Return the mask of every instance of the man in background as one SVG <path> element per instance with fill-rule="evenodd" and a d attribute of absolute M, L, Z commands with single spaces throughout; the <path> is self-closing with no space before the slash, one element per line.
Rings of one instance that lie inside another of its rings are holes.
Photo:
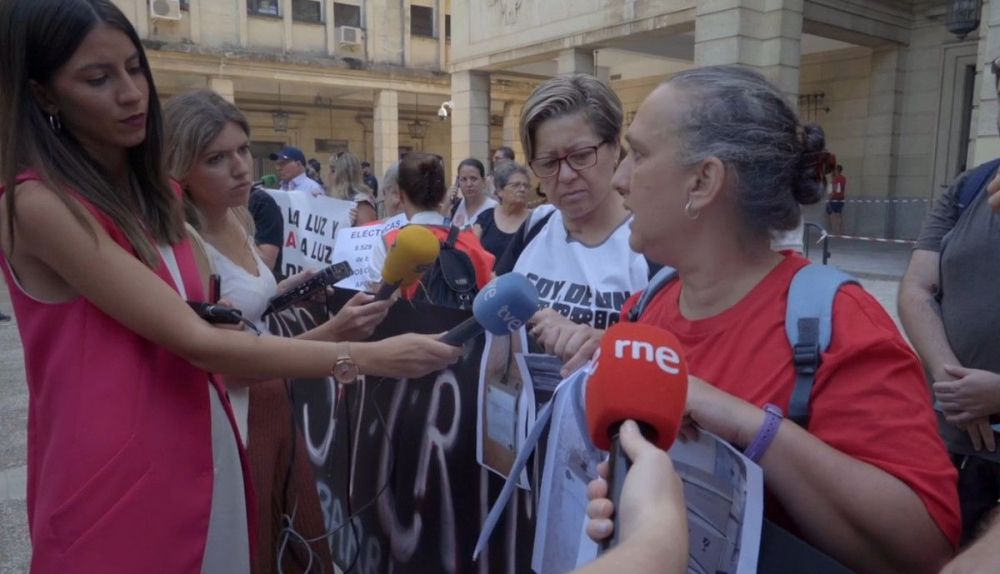
<path fill-rule="evenodd" d="M 296 147 L 286 146 L 277 153 L 272 153 L 269 157 L 275 164 L 281 184 L 280 189 L 286 191 L 303 191 L 313 196 L 320 196 L 325 194 L 324 189 L 306 174 L 306 159 L 302 151 Z"/>

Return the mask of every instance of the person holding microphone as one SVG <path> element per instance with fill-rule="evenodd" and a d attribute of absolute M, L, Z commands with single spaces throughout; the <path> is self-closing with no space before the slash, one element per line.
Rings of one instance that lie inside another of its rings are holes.
<path fill-rule="evenodd" d="M 0 180 L 0 257 L 23 342 L 31 403 L 29 407 L 28 511 L 33 551 L 32 572 L 248 572 L 254 542 L 253 507 L 245 457 L 226 394 L 211 372 L 251 379 L 335 377 L 345 383 L 362 374 L 412 378 L 436 371 L 458 359 L 461 350 L 424 335 L 409 334 L 369 343 L 292 340 L 216 328 L 200 318 L 185 301 L 204 302 L 207 278 L 199 272 L 191 241 L 185 230 L 180 199 L 168 182 L 162 159 L 163 122 L 149 64 L 137 33 L 119 9 L 109 0 L 10 0 L 0 4 Z"/>

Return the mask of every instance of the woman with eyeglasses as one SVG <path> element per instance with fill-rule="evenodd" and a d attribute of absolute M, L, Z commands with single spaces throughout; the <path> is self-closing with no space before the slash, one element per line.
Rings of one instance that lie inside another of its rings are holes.
<path fill-rule="evenodd" d="M 503 254 L 514 235 L 531 213 L 531 209 L 527 207 L 527 196 L 531 185 L 530 173 L 526 167 L 511 160 L 498 165 L 493 175 L 500 204 L 484 211 L 477 217 L 474 227 L 484 247 L 499 259 Z"/>
<path fill-rule="evenodd" d="M 526 275 L 535 284 L 544 307 L 532 320 L 532 333 L 549 352 L 555 352 L 571 338 L 593 328 L 603 330 L 620 320 L 620 309 L 628 297 L 646 286 L 651 270 L 645 258 L 629 247 L 629 223 L 632 217 L 620 195 L 612 189 L 611 180 L 621 154 L 620 141 L 623 125 L 622 105 L 617 95 L 605 84 L 588 74 L 558 76 L 540 85 L 527 100 L 521 118 L 522 142 L 531 171 L 538 177 L 550 204 L 535 209 L 523 224 L 495 268 L 497 275 L 512 271 Z"/>

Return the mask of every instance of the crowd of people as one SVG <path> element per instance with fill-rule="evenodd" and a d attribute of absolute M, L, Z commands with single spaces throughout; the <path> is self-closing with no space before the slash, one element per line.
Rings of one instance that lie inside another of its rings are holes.
<path fill-rule="evenodd" d="M 830 344 L 812 366 L 804 404 L 797 396 L 802 383 L 801 350 L 790 345 L 785 323 L 791 285 L 811 263 L 797 252 L 775 250 L 773 236 L 801 226 L 801 206 L 824 200 L 830 155 L 820 126 L 801 123 L 781 92 L 756 72 L 736 65 L 693 68 L 673 75 L 649 94 L 626 132 L 621 101 L 608 85 L 587 74 L 558 76 L 540 84 L 525 103 L 520 123 L 524 163 L 508 147 L 495 150 L 490 174 L 479 159 L 467 158 L 449 175 L 438 155 L 411 152 L 377 180 L 368 164 L 347 151 L 331 155 L 326 183 L 298 147 L 273 152 L 277 189 L 353 201 L 353 225 L 368 225 L 401 214 L 462 256 L 476 290 L 503 273 L 521 273 L 536 287 L 542 307 L 525 327 L 538 347 L 562 360 L 567 374 L 591 358 L 607 328 L 620 321 L 645 322 L 676 334 L 690 369 L 684 431 L 707 430 L 746 452 L 764 471 L 766 517 L 855 573 L 972 573 L 1000 571 L 1000 525 L 991 519 L 1000 494 L 1000 463 L 992 421 L 1000 412 L 1000 350 L 990 334 L 994 306 L 981 304 L 998 268 L 999 162 L 965 175 L 935 201 L 900 291 L 900 314 L 912 347 L 873 297 L 855 282 L 836 286 L 832 300 Z M 281 278 L 282 217 L 269 193 L 254 185 L 250 122 L 236 106 L 211 91 L 191 91 L 160 103 L 143 45 L 129 21 L 110 0 L 7 0 L 0 7 L 0 260 L 22 338 L 29 386 L 28 514 L 35 572 L 214 572 L 277 572 L 276 540 L 290 514 L 308 540 L 322 540 L 323 525 L 306 457 L 292 427 L 286 377 L 352 383 L 362 374 L 414 379 L 454 364 L 463 352 L 431 335 L 407 334 L 368 341 L 394 303 L 360 291 L 325 322 L 295 338 L 267 335 L 262 316 L 270 298 L 306 280 L 312 272 Z M 633 461 L 621 499 L 612 504 L 603 478 L 590 484 L 587 532 L 597 541 L 610 536 L 615 514 L 622 543 L 578 572 L 685 572 L 689 547 L 683 489 L 669 458 L 628 423 L 622 428 L 622 446 Z M 206 301 L 212 274 L 222 278 L 221 303 L 238 309 L 256 331 L 212 326 L 184 301 Z M 368 277 L 377 286 L 397 229 L 373 250 Z M 398 296 L 434 300 L 428 285 L 414 284 Z M 841 208 L 847 183 L 838 164 L 832 182 Z M 329 546 L 321 541 L 304 551 L 330 562 Z M 547 203 L 532 208 L 533 179 Z"/>

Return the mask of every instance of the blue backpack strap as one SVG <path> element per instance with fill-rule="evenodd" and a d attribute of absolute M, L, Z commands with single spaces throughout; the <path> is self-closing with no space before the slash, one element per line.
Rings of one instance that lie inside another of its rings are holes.
<path fill-rule="evenodd" d="M 638 302 L 630 311 L 627 320 L 630 322 L 635 322 L 640 318 L 658 292 L 677 277 L 677 272 L 675 268 L 664 266 L 651 278 L 649 283 L 643 291 Z"/>
<path fill-rule="evenodd" d="M 955 209 L 956 221 L 960 217 L 967 207 L 973 203 L 983 189 L 985 189 L 1000 165 L 1000 159 L 995 159 L 974 168 L 966 175 L 960 184 L 955 202 Z"/>
<path fill-rule="evenodd" d="M 834 300 L 839 289 L 846 284 L 858 284 L 854 278 L 838 269 L 824 265 L 810 264 L 799 270 L 794 277 L 789 292 L 785 323 L 787 336 L 793 351 L 793 358 L 796 371 L 796 381 L 789 407 L 788 417 L 804 428 L 808 427 L 810 412 L 810 400 L 816 374 L 821 362 L 821 356 L 829 347 L 832 337 L 833 326 L 832 321 Z"/>

